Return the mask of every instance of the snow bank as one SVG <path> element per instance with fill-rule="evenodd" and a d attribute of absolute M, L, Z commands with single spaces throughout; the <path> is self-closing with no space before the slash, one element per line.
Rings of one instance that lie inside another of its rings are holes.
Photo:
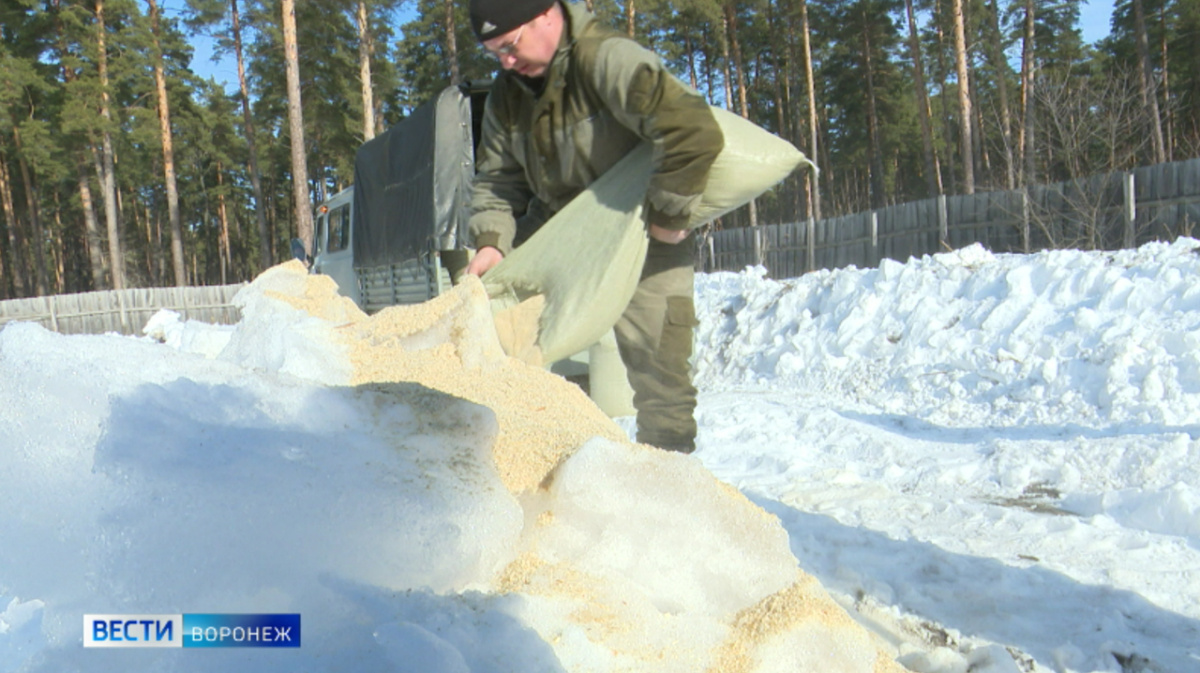
<path fill-rule="evenodd" d="M 1068 424 L 1102 427 L 1114 422 L 1180 424 L 1196 417 L 1200 404 L 1200 287 L 1194 282 L 1200 271 L 1199 241 L 1182 238 L 1171 244 L 1153 243 L 1136 250 L 1100 253 L 1060 250 L 1030 255 L 994 255 L 978 245 L 901 263 L 885 259 L 878 269 L 823 271 L 780 282 L 764 280 L 762 268 L 738 274 L 719 273 L 698 277 L 698 385 L 709 387 L 782 385 L 816 391 L 888 410 L 916 410 L 919 418 L 942 425 L 968 426 L 1000 421 L 1007 425 Z"/>
<path fill-rule="evenodd" d="M 233 330 L 211 338 L 184 336 L 201 328 L 161 316 L 153 329 L 169 345 L 112 336 L 63 337 L 31 325 L 13 324 L 0 331 L 0 523 L 0 671 L 216 670 L 563 671 L 793 671 L 801 664 L 815 669 L 870 672 L 892 670 L 891 655 L 846 616 L 812 579 L 800 575 L 780 522 L 713 478 L 695 459 L 634 446 L 573 385 L 505 358 L 481 326 L 490 322 L 480 284 L 468 284 L 431 303 L 367 318 L 293 263 L 272 269 L 238 295 L 245 319 Z M 300 651 L 152 649 L 93 650 L 81 648 L 81 616 L 88 613 L 299 612 L 305 620 Z"/>
<path fill-rule="evenodd" d="M 1059 251 L 1027 255 L 994 255 L 977 247 L 864 270 L 823 271 L 786 281 L 766 280 L 761 269 L 699 277 L 697 361 L 701 386 L 699 455 L 712 470 L 781 518 L 800 563 L 843 602 L 903 641 L 917 640 L 923 649 L 902 652 L 899 661 L 922 673 L 1041 671 L 1191 671 L 1200 659 L 1200 585 L 1197 581 L 1200 501 L 1200 392 L 1195 344 L 1200 338 L 1200 278 L 1195 240 L 1183 239 L 1115 253 Z"/>
<path fill-rule="evenodd" d="M 82 613 L 301 612 L 305 619 L 305 652 L 333 654 L 342 646 L 335 635 L 363 616 L 363 608 L 346 599 L 343 585 L 438 591 L 458 590 L 495 570 L 522 527 L 520 507 L 499 482 L 487 450 L 496 422 L 487 409 L 439 394 L 402 398 L 385 390 L 322 387 L 291 377 L 260 373 L 118 337 L 62 337 L 29 325 L 14 325 L 0 332 L 0 423 L 6 430 L 0 444 L 0 539 L 5 540 L 0 580 L 4 602 L 21 601 L 3 616 L 1 670 L 212 670 L 214 664 L 179 651 L 130 650 L 98 653 L 80 649 Z M 287 662 L 219 653 L 224 670 L 267 670 Z M 24 629 L 9 613 L 36 600 L 40 630 Z M 368 650 L 358 655 L 366 664 L 384 657 Z"/>

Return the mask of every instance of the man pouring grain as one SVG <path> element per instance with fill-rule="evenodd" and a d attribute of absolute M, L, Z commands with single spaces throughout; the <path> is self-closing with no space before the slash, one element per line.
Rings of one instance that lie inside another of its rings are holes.
<path fill-rule="evenodd" d="M 723 136 L 705 100 L 666 71 L 658 57 L 626 36 L 604 27 L 580 5 L 551 0 L 470 0 L 470 17 L 477 37 L 503 68 L 488 97 L 482 124 L 470 225 L 477 251 L 466 272 L 481 276 L 639 143 L 647 140 L 653 146 L 654 168 L 643 206 L 650 243 L 636 292 L 613 331 L 634 392 L 639 442 L 681 452 L 694 451 L 696 391 L 691 382 L 689 363 L 696 320 L 693 299 L 693 238 L 688 227 L 690 215 L 701 199 L 711 165 L 723 146 Z M 562 255 L 587 255 L 588 250 L 563 250 Z"/>

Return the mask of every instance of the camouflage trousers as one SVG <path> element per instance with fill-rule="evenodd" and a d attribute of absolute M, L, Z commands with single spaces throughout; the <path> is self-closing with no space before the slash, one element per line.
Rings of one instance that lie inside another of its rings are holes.
<path fill-rule="evenodd" d="M 637 441 L 662 448 L 689 453 L 694 450 L 697 425 L 694 416 L 697 392 L 692 383 L 689 360 L 692 354 L 694 329 L 697 324 L 694 305 L 694 233 L 678 245 L 667 244 L 651 239 L 637 291 L 614 328 L 619 351 L 634 393 L 633 403 L 637 413 Z"/>

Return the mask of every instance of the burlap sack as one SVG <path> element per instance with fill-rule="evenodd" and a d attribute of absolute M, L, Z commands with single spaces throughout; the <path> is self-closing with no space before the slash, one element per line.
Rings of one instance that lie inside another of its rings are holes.
<path fill-rule="evenodd" d="M 636 148 L 552 218 L 482 278 L 497 314 L 504 312 L 502 342 L 509 354 L 534 364 L 551 363 L 588 348 L 616 323 L 636 289 L 649 240 L 641 210 L 653 168 L 650 145 L 644 144 Z M 791 174 L 800 164 L 811 164 L 796 147 L 740 117 L 714 106 L 713 114 L 725 137 L 724 148 L 713 164 L 703 197 L 690 225 L 695 228 L 747 203 Z M 540 314 L 527 305 L 516 311 L 512 308 L 536 295 L 544 295 L 544 307 Z M 530 334 L 536 335 L 536 344 L 529 345 Z M 536 320 L 537 326 L 516 322 Z M 504 344 L 505 334 L 514 337 Z"/>

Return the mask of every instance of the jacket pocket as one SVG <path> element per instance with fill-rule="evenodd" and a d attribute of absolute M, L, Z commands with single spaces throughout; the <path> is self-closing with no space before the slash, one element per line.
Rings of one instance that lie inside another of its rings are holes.
<path fill-rule="evenodd" d="M 695 314 L 693 298 L 685 296 L 671 296 L 667 298 L 667 309 L 657 350 L 656 357 L 662 367 L 676 376 L 686 377 L 689 370 L 689 362 L 693 349 L 693 332 L 698 323 Z"/>

